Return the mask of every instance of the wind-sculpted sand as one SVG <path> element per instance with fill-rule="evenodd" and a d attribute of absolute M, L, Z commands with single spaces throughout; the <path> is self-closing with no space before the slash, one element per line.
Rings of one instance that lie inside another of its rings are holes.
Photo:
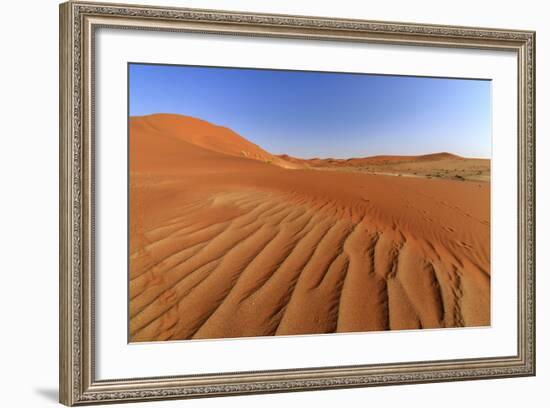
<path fill-rule="evenodd" d="M 322 171 L 291 164 L 266 152 L 231 131 L 194 119 L 169 114 L 130 118 L 130 281 L 129 285 L 130 341 L 144 341 L 219 338 L 490 325 L 490 183 L 375 175 L 358 172 Z M 201 140 L 223 132 L 229 150 L 213 149 Z"/>

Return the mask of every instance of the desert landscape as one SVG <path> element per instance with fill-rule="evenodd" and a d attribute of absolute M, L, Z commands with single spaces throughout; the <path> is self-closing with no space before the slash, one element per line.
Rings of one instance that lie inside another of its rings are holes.
<path fill-rule="evenodd" d="M 449 152 L 433 152 L 417 156 L 386 156 L 306 159 L 287 154 L 272 154 L 228 128 L 190 116 L 171 114 L 155 114 L 129 117 L 129 341 L 133 342 L 223 338 L 483 326 L 490 325 L 490 160 L 464 158 Z"/>

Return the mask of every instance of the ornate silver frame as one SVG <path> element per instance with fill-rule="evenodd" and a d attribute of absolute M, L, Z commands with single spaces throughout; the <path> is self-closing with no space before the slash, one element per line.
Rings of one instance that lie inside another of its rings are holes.
<path fill-rule="evenodd" d="M 60 402 L 69 405 L 292 391 L 524 376 L 535 375 L 535 32 L 525 31 L 309 17 L 126 5 L 69 2 L 60 5 Z M 505 50 L 517 52 L 518 70 L 518 238 L 518 347 L 516 355 L 487 358 L 285 370 L 243 373 L 103 380 L 96 380 L 94 372 L 94 296 L 93 207 L 94 186 L 93 173 L 94 114 L 93 83 L 93 51 L 95 29 L 106 26 L 123 29 L 158 30 L 345 41 L 360 41 L 393 44 Z"/>

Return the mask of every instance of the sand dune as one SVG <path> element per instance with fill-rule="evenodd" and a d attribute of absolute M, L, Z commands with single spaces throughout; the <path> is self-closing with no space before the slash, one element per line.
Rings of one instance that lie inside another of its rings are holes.
<path fill-rule="evenodd" d="M 176 141 L 183 141 L 195 146 L 211 151 L 237 157 L 242 157 L 277 165 L 286 168 L 304 167 L 297 163 L 288 162 L 276 156 L 272 155 L 228 128 L 214 125 L 206 121 L 192 117 L 172 114 L 155 114 L 132 118 L 130 127 L 132 136 L 139 138 L 142 134 L 150 134 L 157 135 L 172 146 L 177 145 Z M 133 144 L 138 148 L 136 153 L 148 155 L 148 151 L 141 151 L 139 143 Z"/>
<path fill-rule="evenodd" d="M 343 171 L 319 171 L 296 163 L 298 168 L 282 168 L 293 160 L 283 157 L 275 164 L 270 154 L 231 131 L 195 119 L 170 114 L 130 118 L 130 341 L 143 341 L 302 334 L 490 325 L 490 192 L 488 183 L 437 179 L 395 177 Z"/>
<path fill-rule="evenodd" d="M 309 159 L 296 158 L 285 154 L 277 156 L 286 162 L 305 168 L 346 171 L 357 171 L 372 174 L 382 174 L 400 176 L 436 178 L 459 180 L 482 181 L 488 182 L 490 178 L 490 159 L 466 158 L 446 152 L 437 153 L 414 156 L 391 156 L 385 155 L 359 158 L 339 159 L 321 159 L 317 158 Z"/>

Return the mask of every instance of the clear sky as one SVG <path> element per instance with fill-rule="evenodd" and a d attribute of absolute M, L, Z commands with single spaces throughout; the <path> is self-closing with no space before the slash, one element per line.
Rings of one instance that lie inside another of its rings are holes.
<path fill-rule="evenodd" d="M 306 158 L 318 157 L 349 158 L 384 154 L 411 155 L 441 152 L 445 151 L 467 157 L 491 157 L 491 82 L 486 80 L 473 80 L 317 72 L 129 64 L 129 111 L 131 116 L 159 113 L 174 113 L 196 117 L 231 129 L 273 154 L 285 154 Z"/>

